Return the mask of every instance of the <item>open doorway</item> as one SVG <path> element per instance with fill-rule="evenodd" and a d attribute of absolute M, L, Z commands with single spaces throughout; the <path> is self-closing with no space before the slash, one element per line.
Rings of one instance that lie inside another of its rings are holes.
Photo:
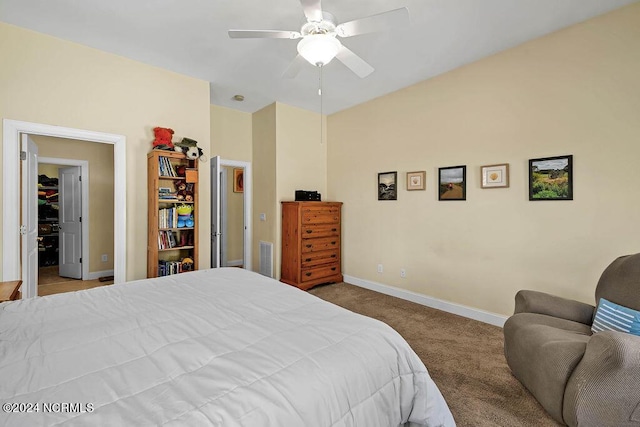
<path fill-rule="evenodd" d="M 38 296 L 84 289 L 113 283 L 114 226 L 113 213 L 114 194 L 113 175 L 113 146 L 53 137 L 31 136 L 38 149 Z M 69 158 L 50 157 L 63 154 Z"/>
<path fill-rule="evenodd" d="M 126 143 L 125 137 L 120 135 L 3 119 L 3 206 L 15 206 L 15 209 L 3 209 L 3 280 L 22 280 L 22 298 L 30 298 L 38 295 L 37 282 L 37 228 L 37 169 L 38 147 L 33 144 L 35 150 L 33 154 L 25 148 L 23 137 L 28 135 L 37 136 L 57 137 L 96 143 L 86 145 L 103 145 L 110 146 L 113 162 L 113 174 L 110 178 L 113 184 L 113 199 L 111 211 L 113 218 L 113 229 L 110 235 L 113 240 L 113 274 L 115 283 L 123 283 L 126 277 L 126 161 L 125 157 Z M 33 208 L 24 205 L 25 200 L 33 201 Z M 31 171 L 28 177 L 23 174 L 25 170 Z M 101 253 L 95 254 L 101 259 Z M 33 251 L 36 256 L 30 256 Z M 34 269 L 35 273 L 28 269 Z"/>
<path fill-rule="evenodd" d="M 220 267 L 244 267 L 244 168 L 240 167 L 234 167 L 222 165 L 221 186 L 221 232 L 222 230 L 220 250 Z"/>
<path fill-rule="evenodd" d="M 251 202 L 252 198 L 251 173 L 251 162 L 227 160 L 216 157 L 211 158 L 211 187 L 212 197 L 211 220 L 212 218 L 211 268 L 233 266 L 252 270 L 252 257 L 251 243 L 252 239 L 251 224 Z"/>
<path fill-rule="evenodd" d="M 38 295 L 57 293 L 48 285 L 56 285 L 64 281 L 82 281 L 83 277 L 83 258 L 88 259 L 84 253 L 89 249 L 82 244 L 84 235 L 83 230 L 82 217 L 88 219 L 87 212 L 83 211 L 82 182 L 82 167 L 70 165 L 71 161 L 60 159 L 60 164 L 50 163 L 43 157 L 38 157 L 38 261 Z"/>

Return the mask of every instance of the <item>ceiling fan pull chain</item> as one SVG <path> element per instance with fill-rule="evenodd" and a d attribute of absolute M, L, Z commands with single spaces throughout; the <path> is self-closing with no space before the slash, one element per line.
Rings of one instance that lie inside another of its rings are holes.
<path fill-rule="evenodd" d="M 321 65 L 318 66 L 319 70 L 319 88 L 318 93 L 320 97 L 320 143 L 323 144 L 323 105 L 322 88 L 323 66 Z"/>

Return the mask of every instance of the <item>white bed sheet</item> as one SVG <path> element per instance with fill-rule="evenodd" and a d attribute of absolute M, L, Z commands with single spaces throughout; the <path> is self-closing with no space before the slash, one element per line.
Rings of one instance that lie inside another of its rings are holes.
<path fill-rule="evenodd" d="M 222 268 L 153 279 L 141 280 L 84 291 L 0 304 L 0 403 L 39 405 L 39 412 L 0 412 L 0 426 L 104 425 L 119 426 L 168 425 L 173 426 L 360 426 L 364 427 L 409 425 L 454 426 L 454 420 L 443 398 L 420 359 L 398 333 L 384 323 L 351 312 L 272 279 L 237 268 Z M 62 403 L 80 404 L 67 409 Z"/>

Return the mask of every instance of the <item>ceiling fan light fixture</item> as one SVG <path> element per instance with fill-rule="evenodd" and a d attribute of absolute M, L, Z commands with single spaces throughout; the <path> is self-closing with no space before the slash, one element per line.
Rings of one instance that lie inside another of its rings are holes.
<path fill-rule="evenodd" d="M 327 64 L 336 56 L 342 45 L 333 35 L 327 34 L 314 34 L 305 36 L 298 44 L 297 47 L 298 53 L 310 63 L 316 66 L 323 66 Z"/>

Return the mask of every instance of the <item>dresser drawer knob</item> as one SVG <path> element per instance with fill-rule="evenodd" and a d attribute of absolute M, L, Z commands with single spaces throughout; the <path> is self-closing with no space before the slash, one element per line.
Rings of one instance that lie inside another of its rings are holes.
<path fill-rule="evenodd" d="M 306 257 L 305 262 L 310 262 L 311 260 L 311 258 L 307 258 Z"/>
<path fill-rule="evenodd" d="M 331 258 L 335 258 L 338 256 L 336 254 L 332 254 L 331 257 Z"/>
<path fill-rule="evenodd" d="M 308 272 L 304 274 L 308 277 L 312 275 L 312 273 L 310 272 Z"/>
<path fill-rule="evenodd" d="M 332 271 L 335 271 L 336 269 L 336 267 L 331 268 Z"/>
<path fill-rule="evenodd" d="M 333 229 L 330 231 L 335 232 L 338 230 L 336 228 L 331 228 Z"/>
<path fill-rule="evenodd" d="M 312 230 L 306 230 L 306 233 L 311 234 L 312 232 Z"/>
<path fill-rule="evenodd" d="M 311 248 L 312 246 L 312 244 L 308 244 L 307 243 L 306 248 Z"/>
<path fill-rule="evenodd" d="M 334 245 L 336 244 L 336 241 L 332 241 L 331 244 Z"/>

